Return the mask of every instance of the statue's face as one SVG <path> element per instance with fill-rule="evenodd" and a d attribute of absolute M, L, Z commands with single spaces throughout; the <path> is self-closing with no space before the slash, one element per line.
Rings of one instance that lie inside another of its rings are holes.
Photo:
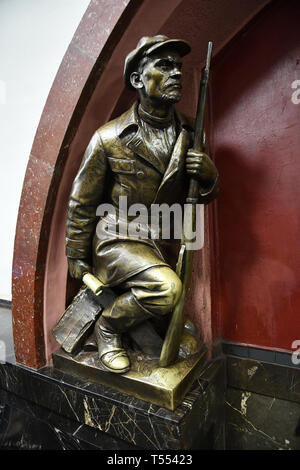
<path fill-rule="evenodd" d="M 171 103 L 175 103 L 179 101 L 181 97 L 181 91 L 182 87 L 181 82 L 181 75 L 182 61 L 180 55 L 175 51 L 166 49 L 148 58 L 140 73 L 140 82 L 142 86 L 142 92 L 144 96 L 156 101 L 162 101 Z"/>

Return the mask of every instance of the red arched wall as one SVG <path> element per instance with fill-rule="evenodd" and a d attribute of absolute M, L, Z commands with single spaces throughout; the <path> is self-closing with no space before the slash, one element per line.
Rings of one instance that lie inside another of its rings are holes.
<path fill-rule="evenodd" d="M 65 213 L 70 188 L 86 146 L 95 129 L 115 115 L 126 109 L 134 98 L 133 94 L 125 91 L 122 79 L 122 71 L 125 55 L 134 48 L 140 36 L 161 33 L 186 39 L 192 44 L 192 53 L 186 60 L 185 96 L 180 108 L 189 114 L 195 113 L 200 66 L 204 59 L 208 40 L 214 40 L 215 54 L 266 4 L 268 0 L 209 0 L 128 0 L 121 2 L 110 0 L 91 2 L 75 34 L 61 65 L 45 106 L 33 145 L 24 182 L 16 233 L 13 269 L 13 322 L 16 358 L 18 362 L 37 368 L 45 364 L 57 346 L 51 334 L 51 329 L 64 310 L 66 297 L 67 267 L 64 252 Z M 202 331 L 203 336 L 207 343 L 212 342 L 212 329 L 210 300 L 209 244 L 207 240 L 206 249 L 196 256 L 194 281 L 188 307 Z"/>
<path fill-rule="evenodd" d="M 213 150 L 221 178 L 221 189 L 217 204 L 218 216 L 218 264 L 215 294 L 216 299 L 214 324 L 216 336 L 227 340 L 277 349 L 290 350 L 293 340 L 300 339 L 300 254 L 299 246 L 300 232 L 299 216 L 300 212 L 300 104 L 293 104 L 291 83 L 300 77 L 300 4 L 295 0 L 275 2 L 256 19 L 215 58 L 212 76 Z"/>

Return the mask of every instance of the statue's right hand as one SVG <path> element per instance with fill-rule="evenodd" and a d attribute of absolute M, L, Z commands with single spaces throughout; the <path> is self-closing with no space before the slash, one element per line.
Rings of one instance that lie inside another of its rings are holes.
<path fill-rule="evenodd" d="M 92 272 L 92 268 L 85 260 L 68 258 L 68 262 L 69 270 L 71 277 L 81 280 L 85 273 L 89 272 L 90 273 Z"/>

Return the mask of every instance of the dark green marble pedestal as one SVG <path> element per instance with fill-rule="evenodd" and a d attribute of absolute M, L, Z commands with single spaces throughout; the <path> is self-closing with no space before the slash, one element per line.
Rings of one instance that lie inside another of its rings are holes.
<path fill-rule="evenodd" d="M 225 370 L 223 359 L 207 363 L 179 406 L 173 411 L 124 394 L 110 388 L 58 370 L 54 367 L 45 367 L 37 371 L 16 363 L 14 358 L 10 311 L 6 311 L 0 317 L 0 340 L 4 342 L 6 347 L 6 362 L 0 362 L 0 449 L 23 449 L 46 450 L 50 449 L 87 450 L 93 449 L 110 451 L 171 450 L 212 449 L 224 447 L 224 433 L 223 406 L 224 402 Z"/>
<path fill-rule="evenodd" d="M 80 449 L 125 450 L 148 450 L 209 449 L 222 448 L 224 444 L 223 407 L 224 369 L 222 360 L 208 364 L 202 374 L 195 382 L 193 387 L 174 412 L 124 394 L 105 386 L 92 383 L 72 376 L 50 367 L 35 371 L 19 365 L 10 363 L 0 364 L 0 422 L 3 426 L 0 430 L 0 448 L 49 449 Z M 20 437 L 17 430 L 22 429 Z"/>

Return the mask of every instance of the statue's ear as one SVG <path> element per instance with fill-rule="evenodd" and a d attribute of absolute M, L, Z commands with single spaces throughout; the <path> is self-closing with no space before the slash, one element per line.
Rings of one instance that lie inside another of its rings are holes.
<path fill-rule="evenodd" d="M 136 89 L 141 89 L 143 86 L 143 82 L 142 82 L 140 73 L 136 72 L 132 72 L 130 76 L 130 81 L 132 86 Z"/>

